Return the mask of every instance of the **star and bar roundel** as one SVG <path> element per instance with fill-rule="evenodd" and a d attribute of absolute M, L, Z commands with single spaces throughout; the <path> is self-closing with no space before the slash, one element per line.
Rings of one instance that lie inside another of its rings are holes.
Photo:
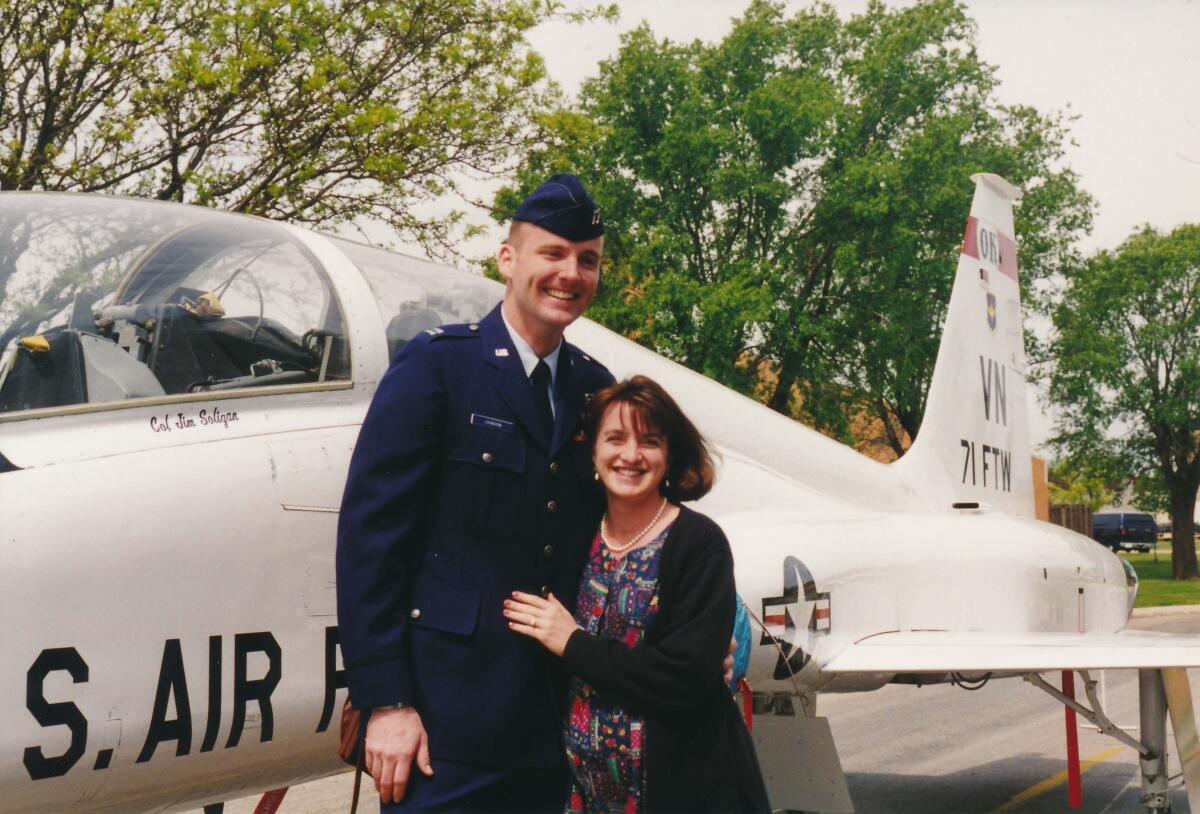
<path fill-rule="evenodd" d="M 803 650 L 801 639 L 805 631 L 829 632 L 831 621 L 829 598 L 828 593 L 818 593 L 812 574 L 802 562 L 793 556 L 787 556 L 783 564 L 783 592 L 781 596 L 763 598 L 762 605 L 764 631 L 759 644 L 777 644 L 781 652 L 773 676 L 778 681 L 800 672 L 812 657 Z"/>

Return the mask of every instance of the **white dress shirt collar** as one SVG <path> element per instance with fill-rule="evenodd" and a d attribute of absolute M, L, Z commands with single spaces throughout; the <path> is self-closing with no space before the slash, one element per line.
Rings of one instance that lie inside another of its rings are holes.
<path fill-rule="evenodd" d="M 527 341 L 518 333 L 508 321 L 501 308 L 501 315 L 502 319 L 520 359 L 527 377 L 531 376 L 539 358 Z M 549 367 L 551 379 L 551 388 L 555 387 L 557 372 L 557 363 L 563 343 L 561 339 L 552 352 L 543 357 Z"/>

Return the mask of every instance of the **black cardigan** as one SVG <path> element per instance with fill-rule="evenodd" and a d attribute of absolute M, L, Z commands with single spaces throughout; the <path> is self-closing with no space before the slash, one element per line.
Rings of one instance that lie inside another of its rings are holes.
<path fill-rule="evenodd" d="M 725 535 L 713 520 L 683 506 L 664 542 L 658 581 L 659 609 L 639 645 L 630 648 L 622 641 L 577 630 L 568 641 L 563 656 L 568 669 L 645 721 L 646 812 L 678 809 L 693 811 L 770 811 L 767 797 L 751 741 L 734 700 L 722 680 L 722 663 L 728 650 L 735 612 L 735 590 L 732 556 Z"/>

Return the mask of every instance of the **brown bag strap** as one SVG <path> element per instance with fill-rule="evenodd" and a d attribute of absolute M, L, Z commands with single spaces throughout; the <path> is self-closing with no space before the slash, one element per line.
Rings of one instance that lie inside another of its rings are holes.
<path fill-rule="evenodd" d="M 351 804 L 350 809 L 350 814 L 356 814 L 357 805 L 359 800 L 361 783 L 365 768 L 365 740 L 361 730 L 365 728 L 365 724 L 360 720 L 360 731 L 358 735 L 358 740 L 357 759 L 355 763 L 355 774 Z"/>
<path fill-rule="evenodd" d="M 350 809 L 350 814 L 356 814 L 356 811 L 360 793 L 361 780 L 363 773 L 363 768 L 360 761 L 360 764 L 356 766 L 352 798 Z"/>

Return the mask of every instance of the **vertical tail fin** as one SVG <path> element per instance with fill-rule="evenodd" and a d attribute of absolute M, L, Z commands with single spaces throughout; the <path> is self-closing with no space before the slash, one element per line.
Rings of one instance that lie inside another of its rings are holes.
<path fill-rule="evenodd" d="M 920 432 L 906 455 L 895 464 L 907 481 L 935 505 L 948 509 L 956 502 L 986 504 L 1014 514 L 1033 517 L 1034 509 L 1026 399 L 1024 347 L 1012 210 L 1020 191 L 996 174 L 977 174 L 971 177 L 976 186 Z"/>

